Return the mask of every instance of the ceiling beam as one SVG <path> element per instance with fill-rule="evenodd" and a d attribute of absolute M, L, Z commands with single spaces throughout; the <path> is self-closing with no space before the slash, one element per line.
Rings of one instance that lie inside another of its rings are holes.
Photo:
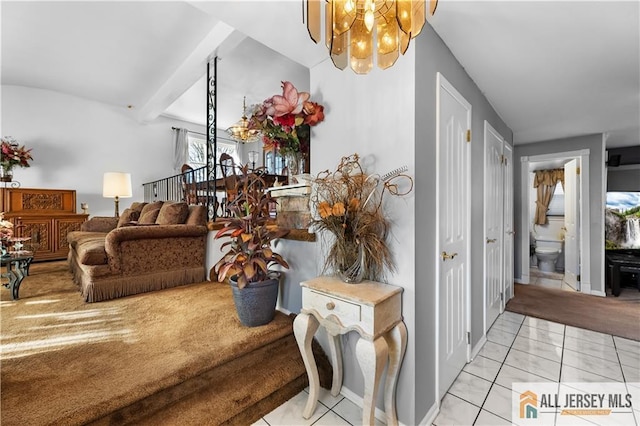
<path fill-rule="evenodd" d="M 163 113 L 166 109 L 198 80 L 206 71 L 206 65 L 213 57 L 222 56 L 237 46 L 246 36 L 220 20 L 207 35 L 195 48 L 174 72 L 156 91 L 138 111 L 137 118 L 139 122 L 150 122 Z"/>

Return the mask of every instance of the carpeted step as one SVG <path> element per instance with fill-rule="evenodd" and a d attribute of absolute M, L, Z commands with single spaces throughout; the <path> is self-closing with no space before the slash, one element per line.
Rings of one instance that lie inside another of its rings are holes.
<path fill-rule="evenodd" d="M 0 293 L 0 352 L 2 356 L 0 405 L 0 422 L 3 426 L 42 425 L 47 424 L 68 425 L 136 423 L 147 416 L 171 419 L 172 405 L 193 402 L 194 409 L 176 408 L 181 425 L 199 411 L 196 395 L 207 394 L 225 416 L 218 421 L 248 418 L 260 411 L 264 415 L 305 386 L 306 376 L 293 334 L 292 319 L 279 312 L 269 325 L 247 329 L 238 322 L 229 286 L 206 282 L 93 304 L 85 304 L 65 265 L 35 265 L 21 286 L 20 300 L 12 301 L 8 291 Z M 206 418 L 199 424 L 214 424 L 218 422 L 205 411 Z M 252 383 L 261 391 L 251 390 Z"/>
<path fill-rule="evenodd" d="M 304 389 L 308 384 L 305 368 L 293 335 L 288 335 L 259 349 L 156 394 L 117 411 L 91 424 L 98 425 L 118 424 L 155 425 L 251 424 Z M 331 370 L 326 368 L 327 362 L 320 353 L 318 359 L 322 366 L 320 373 L 325 385 L 331 380 Z"/>

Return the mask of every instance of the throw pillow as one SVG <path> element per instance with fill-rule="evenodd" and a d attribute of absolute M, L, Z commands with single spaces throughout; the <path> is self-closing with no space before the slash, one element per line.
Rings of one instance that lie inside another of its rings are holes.
<path fill-rule="evenodd" d="M 189 212 L 189 207 L 186 203 L 182 202 L 178 202 L 174 203 L 165 202 L 160 210 L 159 214 L 155 222 L 160 225 L 165 225 L 184 224 L 188 216 Z"/>
<path fill-rule="evenodd" d="M 131 205 L 131 210 L 133 210 L 139 213 L 139 215 L 142 211 L 142 209 L 148 204 L 145 202 L 133 202 Z"/>
<path fill-rule="evenodd" d="M 140 212 L 140 216 L 141 216 L 147 212 L 152 210 L 159 209 L 162 207 L 163 201 L 156 201 L 154 202 L 148 203 L 143 206 Z"/>
<path fill-rule="evenodd" d="M 153 224 L 155 223 L 163 203 L 162 201 L 157 201 L 159 202 L 149 203 L 143 208 L 138 221 L 138 224 L 144 225 L 147 224 Z"/>
<path fill-rule="evenodd" d="M 135 211 L 130 208 L 126 208 L 122 213 L 119 218 L 117 226 L 118 228 L 124 226 L 125 226 L 131 222 L 134 221 L 138 220 L 139 216 L 139 212 Z"/>

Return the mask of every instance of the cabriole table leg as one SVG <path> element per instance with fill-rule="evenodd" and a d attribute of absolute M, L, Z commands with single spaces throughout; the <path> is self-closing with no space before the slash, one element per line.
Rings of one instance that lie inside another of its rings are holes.
<path fill-rule="evenodd" d="M 319 322 L 311 315 L 301 313 L 296 316 L 293 325 L 295 338 L 302 356 L 309 381 L 309 396 L 303 412 L 303 417 L 308 420 L 313 414 L 317 405 L 319 394 L 319 377 L 312 350 L 312 340 L 319 326 Z"/>

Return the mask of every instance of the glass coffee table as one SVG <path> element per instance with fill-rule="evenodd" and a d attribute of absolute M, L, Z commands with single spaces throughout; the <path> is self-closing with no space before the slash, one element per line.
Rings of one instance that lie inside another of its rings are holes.
<path fill-rule="evenodd" d="M 22 282 L 29 273 L 29 267 L 33 259 L 33 252 L 24 250 L 20 251 L 9 252 L 7 255 L 0 257 L 1 269 L 0 278 L 3 286 L 11 290 L 12 300 L 16 300 L 19 299 L 19 289 Z"/>

